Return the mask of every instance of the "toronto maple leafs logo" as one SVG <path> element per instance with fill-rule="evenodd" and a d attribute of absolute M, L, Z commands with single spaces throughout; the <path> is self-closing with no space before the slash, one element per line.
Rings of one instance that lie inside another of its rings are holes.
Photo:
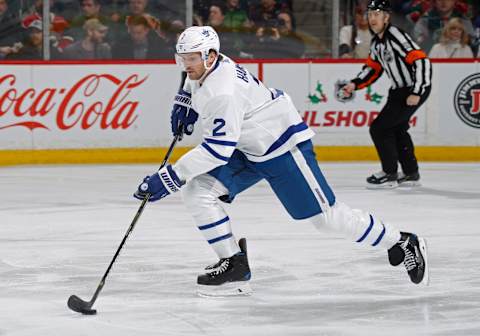
<path fill-rule="evenodd" d="M 210 36 L 210 32 L 206 29 L 205 28 L 202 32 L 202 36 L 203 35 L 208 38 Z"/>

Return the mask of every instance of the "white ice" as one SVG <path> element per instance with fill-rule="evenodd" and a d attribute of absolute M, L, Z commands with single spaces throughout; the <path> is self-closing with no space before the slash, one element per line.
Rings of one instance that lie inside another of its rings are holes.
<path fill-rule="evenodd" d="M 403 230 L 415 232 L 428 240 L 431 277 L 430 287 L 416 286 L 410 282 L 403 266 L 390 267 L 385 251 L 360 246 L 335 236 L 327 236 L 318 232 L 307 222 L 296 222 L 290 219 L 267 185 L 262 183 L 241 195 L 228 207 L 237 238 L 247 237 L 252 274 L 253 297 L 206 299 L 195 296 L 196 275 L 207 265 L 216 261 L 216 257 L 201 237 L 178 195 L 148 205 L 113 268 L 95 305 L 97 316 L 84 316 L 69 310 L 65 302 L 72 293 L 86 300 L 90 299 L 139 206 L 131 196 L 141 178 L 155 169 L 154 165 L 0 167 L 0 335 L 18 336 L 23 335 L 163 335 L 263 335 L 480 335 L 480 164 L 421 164 L 423 188 L 371 191 L 364 188 L 364 177 L 379 167 L 374 163 L 363 164 L 320 164 L 338 199 L 354 207 L 371 211 Z"/>

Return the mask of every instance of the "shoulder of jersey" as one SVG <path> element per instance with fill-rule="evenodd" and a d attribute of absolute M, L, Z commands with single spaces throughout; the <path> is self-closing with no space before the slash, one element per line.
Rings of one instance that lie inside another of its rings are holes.
<path fill-rule="evenodd" d="M 390 25 L 389 27 L 389 31 L 392 35 L 396 36 L 394 35 L 404 35 L 405 33 L 402 29 L 396 26 L 392 25 Z"/>
<path fill-rule="evenodd" d="M 235 66 L 234 62 L 228 58 L 223 58 L 218 66 L 210 75 L 210 80 L 206 81 L 205 82 L 211 94 L 214 96 L 229 94 L 233 94 L 234 90 L 236 77 Z"/>

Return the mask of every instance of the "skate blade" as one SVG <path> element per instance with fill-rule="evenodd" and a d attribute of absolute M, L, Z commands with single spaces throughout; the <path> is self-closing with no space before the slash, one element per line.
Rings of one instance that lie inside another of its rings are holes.
<path fill-rule="evenodd" d="M 405 181 L 400 183 L 399 182 L 398 186 L 404 188 L 411 188 L 420 187 L 421 185 L 422 184 L 418 181 Z"/>
<path fill-rule="evenodd" d="M 202 297 L 216 297 L 220 298 L 222 297 L 245 296 L 250 296 L 253 292 L 250 285 L 247 281 L 242 281 L 240 282 L 232 282 L 217 286 L 199 285 L 197 283 L 197 294 Z"/>
<path fill-rule="evenodd" d="M 430 282 L 429 271 L 429 266 L 427 248 L 427 244 L 425 239 L 423 238 L 418 238 L 420 251 L 422 254 L 424 260 L 425 268 L 424 272 L 424 276 L 422 280 L 419 284 L 426 286 L 428 286 Z"/>
<path fill-rule="evenodd" d="M 392 189 L 393 189 L 398 187 L 398 183 L 395 181 L 392 182 L 388 182 L 381 184 L 372 184 L 368 183 L 366 187 L 367 189 L 372 190 Z"/>

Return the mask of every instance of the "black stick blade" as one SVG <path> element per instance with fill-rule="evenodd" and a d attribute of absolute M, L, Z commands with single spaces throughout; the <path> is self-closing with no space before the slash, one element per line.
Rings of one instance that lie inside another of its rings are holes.
<path fill-rule="evenodd" d="M 68 300 L 67 304 L 70 309 L 76 312 L 78 312 L 85 315 L 95 315 L 97 311 L 95 309 L 91 309 L 91 304 L 88 302 L 84 301 L 77 296 L 75 295 L 71 295 Z"/>

